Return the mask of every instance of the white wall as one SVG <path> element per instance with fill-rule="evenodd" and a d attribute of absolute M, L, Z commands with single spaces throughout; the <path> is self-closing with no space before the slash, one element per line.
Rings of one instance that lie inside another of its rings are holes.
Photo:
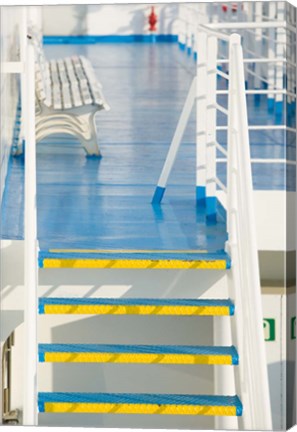
<path fill-rule="evenodd" d="M 114 5 L 78 5 L 56 6 L 43 6 L 43 31 L 45 35 L 117 35 L 148 34 L 148 19 L 151 9 L 151 5 L 141 4 L 118 4 Z M 157 34 L 172 34 L 172 28 L 178 16 L 179 4 L 157 4 L 154 9 L 158 19 L 157 28 Z"/>

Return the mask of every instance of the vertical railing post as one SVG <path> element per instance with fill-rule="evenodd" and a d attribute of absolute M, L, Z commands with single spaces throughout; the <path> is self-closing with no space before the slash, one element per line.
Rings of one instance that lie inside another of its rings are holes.
<path fill-rule="evenodd" d="M 207 103 L 206 99 L 207 87 L 207 37 L 206 32 L 197 32 L 197 74 L 196 101 L 196 198 L 198 206 L 206 206 L 206 121 Z"/>
<path fill-rule="evenodd" d="M 255 52 L 255 56 L 256 58 L 260 58 L 263 56 L 262 51 L 263 43 L 262 34 L 262 30 L 259 26 L 255 31 L 255 38 L 254 42 Z M 260 89 L 262 85 L 260 78 L 262 75 L 262 64 L 257 62 L 255 63 L 255 67 L 254 88 L 256 89 Z M 257 23 L 261 23 L 263 19 L 262 15 L 263 13 L 263 3 L 260 1 L 258 1 L 254 3 L 255 11 L 255 22 Z M 255 100 L 258 101 L 260 100 L 260 95 L 255 95 Z"/>
<path fill-rule="evenodd" d="M 21 111 L 21 125 L 17 153 L 22 151 L 20 147 L 23 145 L 24 137 L 24 126 L 26 123 L 26 110 L 25 106 L 26 100 L 26 89 L 25 91 L 26 84 L 25 77 L 25 73 L 22 73 L 20 77 L 20 91 L 21 99 L 20 97 L 21 105 L 20 107 Z M 27 44 L 27 7 L 22 7 L 21 11 L 20 36 L 20 60 L 24 66 L 26 62 Z"/>
<path fill-rule="evenodd" d="M 269 38 L 268 43 L 268 58 L 271 59 L 275 57 L 275 47 L 276 29 L 271 27 L 268 31 Z M 267 65 L 267 69 L 268 90 L 274 90 L 275 72 L 275 63 L 271 62 Z M 276 3 L 272 1 L 268 3 L 269 13 L 269 17 L 270 21 L 275 20 L 276 12 Z M 274 108 L 274 94 L 268 94 L 267 102 L 269 111 L 272 112 Z"/>
<path fill-rule="evenodd" d="M 33 44 L 28 40 L 27 47 L 25 73 L 25 80 L 26 84 L 25 99 L 26 120 L 25 129 L 25 209 L 24 213 L 25 239 L 24 245 L 25 251 L 25 284 L 24 327 L 25 332 L 24 341 L 24 383 L 23 406 L 23 425 L 37 425 L 37 290 L 38 280 L 37 257 L 37 226 L 36 203 L 36 153 L 35 130 L 35 60 Z"/>
<path fill-rule="evenodd" d="M 216 100 L 217 70 L 217 61 L 218 41 L 216 36 L 212 35 L 207 37 L 207 99 L 206 101 L 207 107 L 206 128 L 207 126 L 206 137 L 206 216 L 208 222 L 216 222 L 217 205 L 216 190 L 216 122 L 217 110 L 216 106 L 217 102 Z"/>
<path fill-rule="evenodd" d="M 285 27 L 278 27 L 276 30 L 276 58 L 283 58 L 285 55 L 286 31 Z M 277 89 L 283 89 L 284 68 L 287 66 L 281 62 L 276 64 L 275 87 Z M 280 93 L 275 96 L 275 113 L 278 115 L 282 115 L 283 111 L 283 95 Z M 285 17 L 284 8 L 284 2 L 277 2 L 277 21 L 284 21 Z"/>

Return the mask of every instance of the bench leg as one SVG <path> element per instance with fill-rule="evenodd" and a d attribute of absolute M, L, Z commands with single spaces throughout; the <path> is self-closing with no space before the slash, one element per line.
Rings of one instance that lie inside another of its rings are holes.
<path fill-rule="evenodd" d="M 79 137 L 79 139 L 82 145 L 89 156 L 101 156 L 97 139 L 97 133 L 95 123 L 95 114 L 93 113 L 88 115 L 87 116 L 88 128 L 88 132 L 89 138 L 83 137 Z"/>
<path fill-rule="evenodd" d="M 97 134 L 95 124 L 95 112 L 79 115 L 72 115 L 61 113 L 57 114 L 53 114 L 36 117 L 36 136 L 37 142 L 52 134 L 69 134 L 75 136 L 79 141 L 86 152 L 88 156 L 101 156 L 97 139 Z"/>

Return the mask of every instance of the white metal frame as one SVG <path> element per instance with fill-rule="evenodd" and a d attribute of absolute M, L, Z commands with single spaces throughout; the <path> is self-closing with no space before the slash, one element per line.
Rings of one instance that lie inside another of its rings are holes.
<path fill-rule="evenodd" d="M 27 23 L 33 8 L 23 7 L 20 10 L 19 36 L 20 34 L 20 57 L 19 61 L 11 62 L 5 62 L 1 71 L 3 73 L 20 74 L 21 107 L 23 128 L 22 132 L 26 142 L 25 165 L 25 207 L 24 212 L 25 216 L 24 223 L 25 232 L 24 251 L 24 290 L 25 294 L 24 313 L 24 354 L 23 358 L 24 370 L 23 395 L 23 425 L 37 425 L 37 307 L 38 266 L 37 255 L 38 248 L 37 239 L 36 187 L 36 151 L 35 128 L 35 61 L 34 48 L 27 38 Z"/>
<path fill-rule="evenodd" d="M 232 323 L 232 338 L 238 348 L 240 359 L 239 367 L 235 372 L 235 384 L 243 402 L 244 414 L 238 427 L 246 429 L 271 430 L 272 426 L 270 398 L 265 347 L 262 323 L 262 305 L 255 223 L 253 193 L 247 114 L 245 90 L 243 55 L 239 35 L 233 34 L 230 38 L 229 56 L 230 60 L 229 81 L 229 100 L 227 166 L 227 222 L 229 238 L 226 247 L 232 259 L 232 264 L 230 282 L 230 292 L 236 304 L 236 314 L 235 319 Z"/>
<path fill-rule="evenodd" d="M 242 400 L 244 409 L 243 417 L 238 420 L 239 429 L 271 430 L 272 425 L 267 366 L 262 323 L 262 305 L 255 225 L 252 178 L 247 113 L 243 54 L 240 35 L 236 34 L 229 36 L 201 26 L 197 35 L 198 49 L 197 77 L 193 81 L 160 177 L 153 200 L 153 204 L 160 204 L 181 143 L 183 133 L 195 102 L 197 109 L 197 191 L 198 203 L 206 205 L 207 217 L 211 222 L 215 222 L 216 214 L 217 186 L 222 190 L 223 196 L 222 203 L 226 205 L 228 240 L 225 250 L 230 254 L 232 265 L 229 275 L 229 293 L 236 306 L 235 317 L 231 319 L 231 330 L 233 343 L 238 347 L 240 360 L 235 372 L 235 382 L 236 392 Z M 217 48 L 219 39 L 229 43 L 229 53 L 228 57 L 229 75 L 217 68 L 218 61 Z M 217 126 L 217 110 L 227 116 L 227 126 L 222 128 L 228 131 L 227 147 L 223 147 L 217 140 L 217 130 L 221 128 Z M 228 96 L 228 108 L 217 103 L 217 75 L 228 81 L 228 90 L 222 93 Z M 216 170 L 217 161 L 217 150 L 222 153 L 227 164 L 227 185 L 218 178 Z M 221 394 L 228 392 L 230 385 L 224 380 L 217 380 L 216 389 Z M 230 427 L 230 423 L 222 419 L 219 424 L 222 428 Z"/>
<path fill-rule="evenodd" d="M 38 266 L 37 219 L 36 196 L 36 150 L 35 127 L 35 74 L 31 72 L 35 70 L 35 61 L 34 46 L 28 41 L 26 52 L 26 61 L 25 76 L 26 86 L 24 94 L 25 98 L 25 102 L 24 106 L 26 115 L 25 132 L 25 207 L 24 212 L 25 240 L 24 244 L 25 260 L 25 279 L 24 332 L 24 387 L 23 410 L 23 425 L 37 425 L 37 360 L 38 356 L 37 333 L 37 315 L 38 303 L 37 305 L 38 294 L 37 290 L 38 284 Z"/>

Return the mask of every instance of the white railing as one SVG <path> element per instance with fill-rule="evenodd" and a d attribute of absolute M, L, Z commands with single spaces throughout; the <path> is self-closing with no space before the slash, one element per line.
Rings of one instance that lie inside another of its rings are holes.
<path fill-rule="evenodd" d="M 232 260 L 231 274 L 229 274 L 230 295 L 236 306 L 236 313 L 231 325 L 232 333 L 232 342 L 238 347 L 239 357 L 239 367 L 235 369 L 235 380 L 236 392 L 241 398 L 244 409 L 243 417 L 239 421 L 239 429 L 268 430 L 272 428 L 270 399 L 263 327 L 262 304 L 254 212 L 253 191 L 246 96 L 243 53 L 240 35 L 234 33 L 230 36 L 222 35 L 216 30 L 204 29 L 198 33 L 197 94 L 196 101 L 197 123 L 197 196 L 200 203 L 206 205 L 207 219 L 212 223 L 216 222 L 217 208 L 217 196 L 221 197 L 221 202 L 226 209 L 228 240 L 225 247 Z M 229 45 L 228 64 L 228 74 L 218 69 L 218 39 L 227 41 Z M 226 182 L 217 174 L 218 152 L 223 156 L 227 166 L 227 177 Z M 219 144 L 217 135 L 218 128 L 227 130 L 227 145 Z M 226 81 L 227 90 L 217 91 L 217 76 Z M 217 126 L 218 112 L 226 118 L 227 126 Z M 223 105 L 218 103 L 217 99 L 220 94 L 227 94 L 228 102 Z M 217 195 L 217 187 L 221 191 Z"/>
<path fill-rule="evenodd" d="M 236 306 L 236 315 L 232 331 L 233 340 L 237 345 L 240 356 L 240 363 L 235 381 L 237 389 L 240 393 L 244 409 L 242 425 L 245 430 L 250 429 L 271 430 L 272 426 L 270 401 L 265 346 L 263 335 L 263 328 L 262 305 L 254 210 L 252 177 L 245 86 L 243 54 L 239 35 L 233 34 L 230 38 L 229 57 L 230 61 L 229 76 L 228 122 L 227 165 L 227 217 L 228 241 L 226 247 L 232 259 L 232 276 L 230 283 Z"/>
<path fill-rule="evenodd" d="M 28 28 L 28 23 L 31 23 L 38 8 L 28 7 L 26 21 L 24 25 L 26 31 L 26 41 L 23 48 L 25 56 L 25 72 L 22 78 L 23 85 L 22 98 L 22 122 L 24 129 L 25 153 L 25 197 L 24 220 L 24 252 L 25 257 L 24 270 L 24 286 L 25 290 L 24 317 L 24 379 L 23 402 L 23 425 L 38 425 L 37 408 L 37 373 L 38 355 L 37 332 L 38 289 L 38 252 L 37 229 L 36 184 L 36 150 L 35 127 L 35 52 L 33 44 L 27 36 Z"/>
<path fill-rule="evenodd" d="M 37 368 L 37 290 L 38 280 L 37 237 L 36 189 L 36 154 L 35 131 L 35 59 L 34 48 L 27 37 L 28 21 L 32 20 L 33 15 L 36 11 L 36 7 L 21 7 L 13 10 L 17 24 L 19 39 L 15 48 L 19 50 L 19 55 L 14 58 L 7 55 L 4 62 L 1 61 L 1 74 L 19 74 L 18 79 L 20 84 L 19 95 L 10 94 L 6 102 L 9 103 L 9 98 L 15 102 L 20 99 L 21 114 L 20 112 L 21 125 L 20 132 L 21 138 L 25 140 L 25 181 L 24 234 L 24 347 L 23 359 L 24 369 L 23 394 L 23 425 L 37 425 L 37 384 L 36 380 Z"/>
<path fill-rule="evenodd" d="M 25 129 L 25 207 L 24 211 L 25 253 L 25 283 L 24 326 L 25 326 L 24 337 L 24 388 L 23 425 L 37 425 L 37 360 L 38 356 L 37 345 L 37 313 L 38 307 L 37 300 L 38 296 L 37 289 L 38 285 L 37 228 L 36 187 L 36 153 L 35 130 L 35 57 L 33 44 L 29 41 L 27 45 L 26 64 L 26 68 L 25 75 L 26 79 L 25 100 L 26 118 Z"/>
<path fill-rule="evenodd" d="M 272 430 L 270 398 L 263 328 L 262 305 L 254 213 L 253 192 L 250 151 L 243 55 L 240 35 L 234 33 L 230 36 L 220 33 L 216 30 L 200 26 L 197 35 L 198 53 L 197 74 L 193 81 L 180 118 L 153 198 L 153 204 L 157 205 L 161 203 L 182 139 L 192 109 L 196 101 L 197 129 L 196 162 L 196 187 L 197 203 L 206 206 L 206 216 L 209 222 L 215 223 L 217 216 L 217 196 L 226 210 L 228 238 L 225 249 L 230 255 L 232 262 L 231 272 L 229 272 L 230 294 L 236 305 L 236 313 L 232 321 L 232 343 L 238 347 L 240 362 L 235 371 L 235 391 L 242 399 L 244 410 L 243 417 L 238 420 L 239 429 Z M 218 68 L 218 40 L 228 43 L 228 74 Z M 227 168 L 227 178 L 225 182 L 217 173 L 218 152 L 223 155 Z M 217 134 L 218 129 L 227 130 L 227 143 L 218 143 Z M 218 111 L 226 118 L 226 126 L 217 126 Z M 230 384 L 225 382 L 224 386 L 216 385 L 221 394 L 230 391 Z M 217 91 L 218 78 L 226 81 L 226 90 Z M 220 94 L 227 94 L 227 102 L 219 104 L 217 100 Z M 220 423 L 220 428 L 235 428 L 226 420 Z"/>
<path fill-rule="evenodd" d="M 228 239 L 225 247 L 232 260 L 231 272 L 229 276 L 230 294 L 236 305 L 236 313 L 232 323 L 232 341 L 238 348 L 240 360 L 239 366 L 235 371 L 235 379 L 236 393 L 240 395 L 244 409 L 243 417 L 239 421 L 239 429 L 268 430 L 272 428 L 270 399 L 263 327 L 262 304 L 254 212 L 253 191 L 246 96 L 243 53 L 240 34 L 220 35 L 217 30 L 206 30 L 198 34 L 197 92 L 196 104 L 197 118 L 197 196 L 201 204 L 205 203 L 207 218 L 212 223 L 216 222 L 218 196 L 226 210 Z M 218 60 L 218 39 L 228 40 L 229 47 L 228 62 L 228 73 L 223 72 L 216 67 L 220 64 Z M 226 163 L 227 177 L 226 182 L 218 175 L 217 166 L 222 160 Z M 227 145 L 218 143 L 217 130 L 227 130 Z M 226 81 L 227 90 L 217 90 L 217 76 Z M 217 126 L 218 112 L 226 118 L 227 126 Z M 222 105 L 217 102 L 218 96 L 226 94 L 228 100 Z M 217 156 L 217 152 L 224 156 L 220 160 Z"/>
<path fill-rule="evenodd" d="M 219 3 L 198 5 L 190 4 L 179 5 L 180 25 L 178 31 L 179 41 L 188 48 L 187 53 L 197 55 L 197 24 L 207 25 L 208 28 L 215 28 L 226 33 L 237 32 L 243 36 L 242 43 L 245 57 L 257 60 L 267 59 L 267 62 L 255 61 L 245 65 L 246 80 L 253 89 L 264 90 L 267 100 L 269 112 L 275 112 L 279 117 L 285 112 L 285 103 L 290 104 L 286 108 L 291 109 L 291 104 L 295 104 L 295 99 L 289 95 L 295 92 L 296 72 L 296 12 L 293 6 L 282 2 L 244 2 L 237 4 L 236 12 L 232 12 L 232 3 L 225 3 L 226 11 L 222 12 L 224 5 Z M 289 93 L 286 100 L 281 92 L 274 92 L 278 89 L 283 89 L 287 87 Z M 221 55 L 225 55 L 221 40 L 219 48 Z M 255 96 L 257 100 L 262 93 L 258 92 Z M 286 58 L 291 60 L 288 62 L 283 60 Z M 265 92 L 266 88 L 272 92 Z"/>

